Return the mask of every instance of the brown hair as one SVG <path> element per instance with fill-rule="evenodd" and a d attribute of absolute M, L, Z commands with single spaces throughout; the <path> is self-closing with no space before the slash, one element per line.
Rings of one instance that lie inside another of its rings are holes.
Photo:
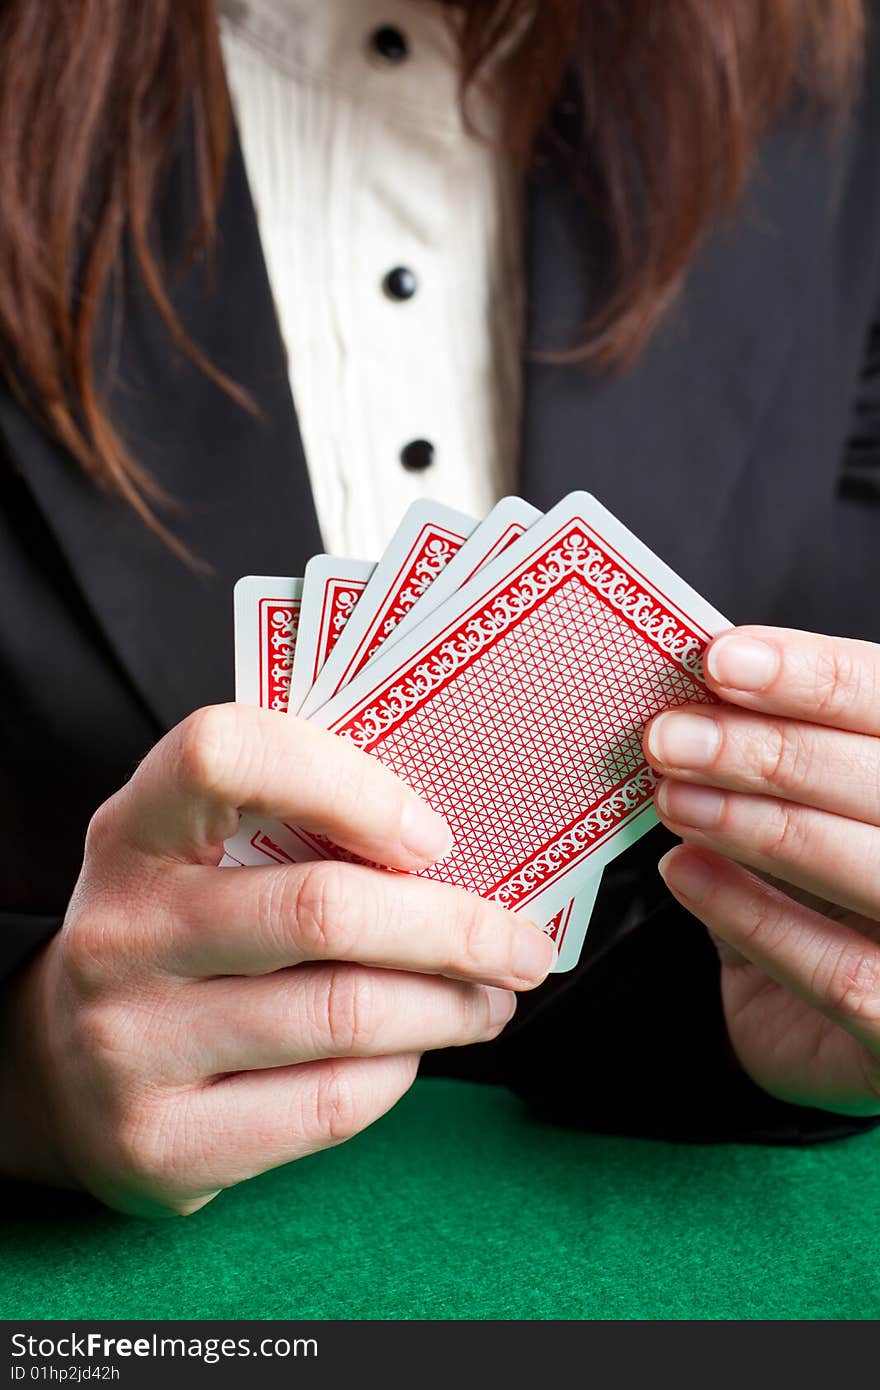
<path fill-rule="evenodd" d="M 215 0 L 4 0 L 0 31 L 0 374 L 91 476 L 121 493 L 149 523 L 170 539 L 152 510 L 162 495 L 116 433 L 97 392 L 92 358 L 96 316 L 126 234 L 146 285 L 172 337 L 221 387 L 245 399 L 184 334 L 166 294 L 167 273 L 150 238 L 151 207 L 175 137 L 186 120 L 195 138 L 199 215 L 191 236 L 194 253 L 209 247 L 222 186 L 230 123 Z M 456 0 L 466 90 L 496 63 L 511 99 L 505 127 L 513 149 L 526 161 L 567 71 L 578 77 L 591 175 L 591 216 L 603 219 L 614 254 L 614 280 L 587 324 L 578 356 L 597 366 L 628 362 L 637 354 L 673 297 L 706 228 L 735 203 L 761 134 L 797 92 L 840 106 L 853 88 L 862 38 L 864 0 Z"/>

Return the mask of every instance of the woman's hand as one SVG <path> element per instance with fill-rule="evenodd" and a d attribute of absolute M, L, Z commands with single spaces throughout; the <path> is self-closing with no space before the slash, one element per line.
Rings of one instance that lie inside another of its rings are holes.
<path fill-rule="evenodd" d="M 708 683 L 724 704 L 671 711 L 654 718 L 645 735 L 646 756 L 663 777 L 655 797 L 662 822 L 687 842 L 664 857 L 660 870 L 675 897 L 706 924 L 720 947 L 725 1014 L 732 1044 L 745 1070 L 766 1090 L 787 1100 L 852 1115 L 880 1114 L 880 646 L 780 629 L 749 627 L 727 632 L 713 641 L 704 660 Z"/>
<path fill-rule="evenodd" d="M 6 1002 L 0 1057 L 0 1162 L 8 1174 L 82 1187 L 121 1210 L 156 1215 L 193 1212 L 226 1186 L 354 1135 L 389 1109 L 411 1085 L 421 1051 L 494 1038 L 513 1014 L 516 992 L 539 984 L 551 966 L 554 947 L 536 927 L 471 894 L 412 876 L 334 862 L 275 868 L 217 869 L 223 842 L 237 828 L 239 809 L 295 821 L 374 862 L 412 871 L 445 855 L 450 839 L 445 822 L 375 760 L 335 737 L 294 718 L 231 705 L 200 710 L 159 742 L 127 785 L 99 809 L 90 826 L 83 869 L 62 931 L 23 973 Z"/>

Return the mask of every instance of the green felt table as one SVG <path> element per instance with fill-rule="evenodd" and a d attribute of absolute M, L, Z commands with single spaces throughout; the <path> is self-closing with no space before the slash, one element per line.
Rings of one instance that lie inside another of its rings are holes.
<path fill-rule="evenodd" d="M 574 1133 L 540 1123 L 503 1090 L 424 1079 L 387 1118 L 347 1145 L 263 1176 L 223 1196 L 190 1219 L 153 1223 L 123 1218 L 71 1195 L 8 1187 L 1 1195 L 0 1318 L 461 1318 L 572 1319 L 873 1318 L 880 1313 L 880 1131 L 809 1149 L 771 1149 L 742 1146 L 692 1147 Z"/>

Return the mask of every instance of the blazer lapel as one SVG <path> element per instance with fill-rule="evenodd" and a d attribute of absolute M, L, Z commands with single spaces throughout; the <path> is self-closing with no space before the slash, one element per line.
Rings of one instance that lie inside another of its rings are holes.
<path fill-rule="evenodd" d="M 732 224 L 715 231 L 692 266 L 681 298 L 634 368 L 623 374 L 594 375 L 581 366 L 552 365 L 538 355 L 575 343 L 587 312 L 582 281 L 592 265 L 594 283 L 601 283 L 603 256 L 598 237 L 590 235 L 589 213 L 571 192 L 571 181 L 552 162 L 534 182 L 530 193 L 528 359 L 526 373 L 522 489 L 543 510 L 572 488 L 587 488 L 690 581 L 710 594 L 731 545 L 743 543 L 725 528 L 725 512 L 741 472 L 749 462 L 762 417 L 779 385 L 809 302 L 810 278 L 824 247 L 839 190 L 836 171 L 846 165 L 839 148 L 809 124 L 792 121 L 766 141 L 747 195 Z M 789 495 L 782 502 L 790 517 L 798 499 Z"/>
<path fill-rule="evenodd" d="M 131 449 L 177 504 L 161 516 L 206 568 L 198 572 L 184 564 L 116 497 L 98 490 L 7 396 L 0 397 L 0 431 L 50 525 L 73 575 L 122 663 L 162 726 L 167 727 L 198 705 L 230 697 L 232 684 L 232 586 L 243 573 L 300 574 L 306 559 L 322 547 L 288 382 L 288 375 L 240 151 L 236 145 L 230 159 L 213 263 L 193 266 L 175 286 L 174 303 L 182 323 L 213 362 L 253 395 L 260 414 L 249 413 L 212 383 L 173 347 L 128 258 L 125 268 L 123 325 L 118 345 L 111 341 L 114 305 L 107 303 L 100 358 L 115 361 L 108 387 L 108 410 Z M 174 265 L 189 227 L 193 186 L 190 151 L 185 148 L 170 174 L 160 213 L 159 232 Z"/>

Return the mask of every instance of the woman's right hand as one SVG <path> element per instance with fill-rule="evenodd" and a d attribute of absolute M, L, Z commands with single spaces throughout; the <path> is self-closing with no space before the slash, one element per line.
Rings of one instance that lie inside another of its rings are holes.
<path fill-rule="evenodd" d="M 379 763 L 336 737 L 289 716 L 227 704 L 197 711 L 157 744 L 126 785 L 98 810 L 88 832 L 83 868 L 62 930 L 7 988 L 0 1058 L 0 1162 L 8 1175 L 79 1187 L 122 1210 L 143 1215 L 190 1214 L 227 1186 L 353 1136 L 389 1109 L 411 1085 L 422 1051 L 495 1038 L 514 1012 L 515 992 L 538 985 L 554 961 L 552 943 L 537 927 L 471 894 L 407 874 L 330 861 L 284 867 L 217 869 L 223 843 L 237 828 L 240 811 L 294 821 L 373 862 L 404 870 L 421 869 L 446 854 L 450 838 L 445 822 Z"/>

